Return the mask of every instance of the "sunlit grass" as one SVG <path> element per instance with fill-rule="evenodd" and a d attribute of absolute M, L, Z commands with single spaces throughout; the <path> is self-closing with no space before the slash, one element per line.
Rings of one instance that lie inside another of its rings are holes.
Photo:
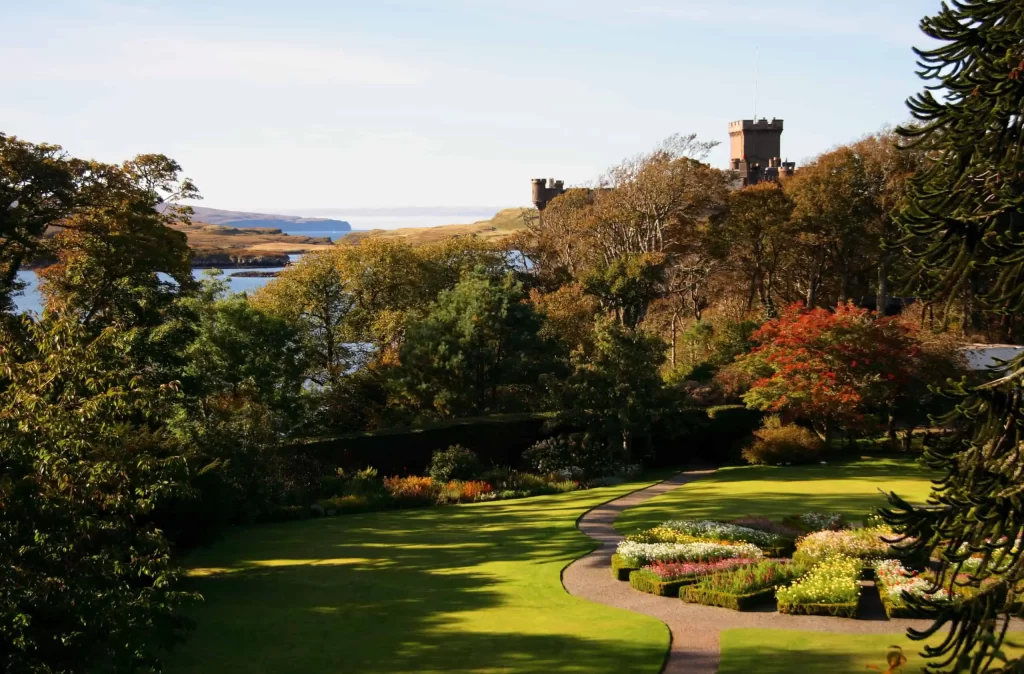
<path fill-rule="evenodd" d="M 936 475 L 923 469 L 913 460 L 875 458 L 839 464 L 803 466 L 751 466 L 723 468 L 708 477 L 662 495 L 625 511 L 614 524 L 620 532 L 630 533 L 655 526 L 669 519 L 695 518 L 730 519 L 745 516 L 762 516 L 776 519 L 811 511 L 841 512 L 853 521 L 862 521 L 874 507 L 883 506 L 886 502 L 883 492 L 893 491 L 911 502 L 925 502 L 931 490 L 931 481 Z"/>
<path fill-rule="evenodd" d="M 574 527 L 576 519 L 589 508 L 645 485 L 635 484 L 531 499 L 357 515 L 254 527 L 237 531 L 220 543 L 190 556 L 191 584 L 206 600 L 192 612 L 199 626 L 186 644 L 171 654 L 167 669 L 171 674 L 278 673 L 483 673 L 658 672 L 670 641 L 667 629 L 658 620 L 577 599 L 566 594 L 560 583 L 561 568 L 591 550 L 594 544 Z"/>
<path fill-rule="evenodd" d="M 891 645 L 900 646 L 907 661 L 903 672 L 920 672 L 926 661 L 920 654 L 923 643 L 912 641 L 903 634 L 838 634 L 821 632 L 753 629 L 731 629 L 721 633 L 722 660 L 717 674 L 793 674 L 797 672 L 827 672 L 831 674 L 858 674 L 869 670 L 869 666 L 876 666 L 881 671 L 886 671 L 886 652 Z M 1018 657 L 1023 653 L 1020 647 L 1009 646 L 1006 650 L 1009 656 Z M 1010 634 L 1009 641 L 1020 644 L 1022 634 Z"/>

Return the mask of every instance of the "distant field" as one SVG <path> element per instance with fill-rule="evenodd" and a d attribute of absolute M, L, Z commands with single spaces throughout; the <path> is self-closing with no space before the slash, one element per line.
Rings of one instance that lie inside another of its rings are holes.
<path fill-rule="evenodd" d="M 381 229 L 352 233 L 341 239 L 340 243 L 355 244 L 366 238 L 379 238 L 403 240 L 415 245 L 435 243 L 449 238 L 470 236 L 485 240 L 498 240 L 518 231 L 525 229 L 524 213 L 536 212 L 534 209 L 512 208 L 502 210 L 491 219 L 469 224 L 403 228 L 388 230 Z"/>

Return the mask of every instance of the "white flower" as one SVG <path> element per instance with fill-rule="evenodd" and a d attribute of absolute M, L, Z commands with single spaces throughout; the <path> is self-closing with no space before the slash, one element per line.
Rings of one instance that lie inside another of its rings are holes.
<path fill-rule="evenodd" d="M 621 541 L 617 547 L 617 554 L 629 561 L 633 565 L 642 566 L 655 561 L 715 561 L 727 558 L 758 558 L 763 556 L 762 549 L 750 544 L 726 545 L 715 543 L 640 543 L 629 541 Z"/>

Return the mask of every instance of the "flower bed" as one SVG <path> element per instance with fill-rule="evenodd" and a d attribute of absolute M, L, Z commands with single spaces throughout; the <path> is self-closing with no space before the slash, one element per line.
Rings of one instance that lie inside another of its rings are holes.
<path fill-rule="evenodd" d="M 705 542 L 685 543 L 639 543 L 631 541 L 624 541 L 619 543 L 616 551 L 624 565 L 636 568 L 658 561 L 699 562 L 707 562 L 730 558 L 760 558 L 764 556 L 762 550 L 756 546 L 745 543 L 726 544 Z"/>
<path fill-rule="evenodd" d="M 788 586 L 776 591 L 779 613 L 848 617 L 856 617 L 861 588 L 858 582 L 861 571 L 861 561 L 843 556 L 836 556 L 817 565 L 805 576 Z"/>
<path fill-rule="evenodd" d="M 728 523 L 709 520 L 674 520 L 663 523 L 660 527 L 686 535 L 704 539 L 749 543 L 762 548 L 773 548 L 782 547 L 787 543 L 787 539 L 779 534 L 739 525 L 734 523 Z"/>
<path fill-rule="evenodd" d="M 726 545 L 733 544 L 734 541 L 694 536 L 677 531 L 663 526 L 658 526 L 636 534 L 627 535 L 626 540 L 631 542 L 642 543 L 695 543 L 699 542 L 708 543 L 717 543 Z"/>
<path fill-rule="evenodd" d="M 882 559 L 900 556 L 901 551 L 895 549 L 882 539 L 896 536 L 890 527 L 872 527 L 872 528 L 836 531 L 826 530 L 808 534 L 797 543 L 794 561 L 808 565 L 812 565 L 837 556 L 842 556 L 859 560 L 862 566 L 873 566 L 875 562 Z"/>
<path fill-rule="evenodd" d="M 710 574 L 735 568 L 744 565 L 755 564 L 760 560 L 749 558 L 730 558 L 712 562 L 703 563 L 685 562 L 655 562 L 629 574 L 629 582 L 633 588 L 643 592 L 668 597 L 678 596 L 680 588 L 693 583 Z"/>
<path fill-rule="evenodd" d="M 803 571 L 794 565 L 781 560 L 763 560 L 751 565 L 703 577 L 693 584 L 679 588 L 679 595 L 682 600 L 691 603 L 728 608 L 734 610 L 747 610 L 771 600 L 775 593 L 776 587 L 797 577 Z"/>
<path fill-rule="evenodd" d="M 922 611 L 907 603 L 905 597 L 910 596 L 921 598 L 948 599 L 948 592 L 940 587 L 936 589 L 932 577 L 906 569 L 899 560 L 884 560 L 875 567 L 876 583 L 882 604 L 889 618 L 914 618 L 923 616 Z"/>

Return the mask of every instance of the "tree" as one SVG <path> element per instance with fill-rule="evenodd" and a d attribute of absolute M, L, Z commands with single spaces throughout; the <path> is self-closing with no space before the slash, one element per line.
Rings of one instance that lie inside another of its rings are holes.
<path fill-rule="evenodd" d="M 290 322 L 297 328 L 305 353 L 306 370 L 305 377 L 322 389 L 330 391 L 340 387 L 343 377 L 355 365 L 355 355 L 350 346 L 353 331 L 348 321 L 355 301 L 339 270 L 341 252 L 333 250 L 306 254 L 300 262 L 283 271 L 276 279 L 259 290 L 251 301 L 257 309 Z"/>
<path fill-rule="evenodd" d="M 595 332 L 595 345 L 592 355 L 577 350 L 573 355 L 572 372 L 565 382 L 553 384 L 559 401 L 560 419 L 571 426 L 584 429 L 592 440 L 600 442 L 616 453 L 621 449 L 623 461 L 633 460 L 635 439 L 648 437 L 654 418 L 665 410 L 664 391 L 659 369 L 665 360 L 665 342 L 646 332 L 627 330 L 614 321 L 600 321 Z"/>
<path fill-rule="evenodd" d="M 865 415 L 873 408 L 889 408 L 894 404 L 900 387 L 914 376 L 919 348 L 906 325 L 848 304 L 839 305 L 834 312 L 821 308 L 807 309 L 798 303 L 789 306 L 776 318 L 765 323 L 751 336 L 757 347 L 737 360 L 735 367 L 750 373 L 756 379 L 743 397 L 749 407 L 779 413 L 811 423 L 828 444 L 837 425 L 853 428 L 865 426 Z"/>
<path fill-rule="evenodd" d="M 530 301 L 544 317 L 544 323 L 540 333 L 541 337 L 561 343 L 566 357 L 577 348 L 589 352 L 593 345 L 594 320 L 599 311 L 598 301 L 593 296 L 586 294 L 582 284 L 575 282 L 561 286 L 551 293 L 542 293 L 536 288 L 530 291 Z"/>
<path fill-rule="evenodd" d="M 0 313 L 12 310 L 11 295 L 21 289 L 16 282 L 16 276 L 22 264 L 34 257 L 46 228 L 59 223 L 73 210 L 77 188 L 76 179 L 81 164 L 69 159 L 60 146 L 32 143 L 0 133 Z"/>
<path fill-rule="evenodd" d="M 917 126 L 899 130 L 913 145 L 928 152 L 932 161 L 912 182 L 908 205 L 900 218 L 905 249 L 916 262 L 917 291 L 935 300 L 951 302 L 979 269 L 989 271 L 996 282 L 977 299 L 986 311 L 1012 319 L 1024 306 L 1024 257 L 1020 254 L 1024 207 L 1024 58 L 1020 38 L 1024 31 L 1024 7 L 1016 0 L 956 0 L 921 22 L 924 33 L 941 43 L 930 50 L 917 50 L 926 89 L 908 102 Z M 939 644 L 925 649 L 933 670 L 1020 672 L 1024 662 L 1000 650 L 1024 584 L 1024 551 L 1017 542 L 1024 529 L 1024 510 L 1019 497 L 1024 482 L 1020 468 L 1024 363 L 1019 358 L 1007 366 L 1005 376 L 978 388 L 957 387 L 958 405 L 946 422 L 956 429 L 952 438 L 928 448 L 925 457 L 929 465 L 944 472 L 928 506 L 913 506 L 892 493 L 886 519 L 915 540 L 907 547 L 940 559 L 937 581 L 960 601 L 942 606 L 925 598 L 918 603 L 936 615 L 932 627 L 910 633 L 914 639 L 929 639 L 947 625 L 950 629 Z M 961 573 L 964 558 L 978 554 L 981 564 L 964 578 Z M 963 585 L 982 590 L 964 593 Z"/>
<path fill-rule="evenodd" d="M 783 266 L 792 262 L 796 233 L 790 221 L 793 204 L 778 182 L 768 181 L 734 191 L 729 196 L 726 209 L 711 218 L 712 235 L 721 251 L 720 255 L 731 260 L 743 275 L 747 291 L 746 304 L 748 312 L 752 308 L 754 299 L 758 299 L 766 315 L 774 314 L 779 291 L 777 285 Z"/>
<path fill-rule="evenodd" d="M 422 320 L 410 323 L 393 380 L 394 395 L 407 406 L 445 418 L 497 411 L 508 404 L 503 394 L 511 387 L 521 387 L 518 404 L 530 406 L 540 372 L 550 369 L 552 349 L 539 335 L 543 319 L 526 300 L 521 286 L 509 275 L 497 283 L 482 272 L 467 275 L 454 289 L 443 291 Z"/>
<path fill-rule="evenodd" d="M 85 164 L 74 211 L 61 221 L 59 229 L 46 248 L 58 258 L 56 263 L 39 271 L 42 291 L 51 310 L 74 313 L 84 323 L 157 324 L 162 312 L 182 291 L 195 287 L 191 272 L 191 257 L 185 234 L 164 226 L 183 218 L 187 221 L 189 209 L 174 206 L 178 199 L 198 199 L 198 192 L 190 181 L 179 177 L 180 165 L 163 155 L 141 155 L 119 166 L 90 162 Z M 161 279 L 158 273 L 167 274 L 168 280 Z"/>
<path fill-rule="evenodd" d="M 582 282 L 584 291 L 598 299 L 604 309 L 613 314 L 622 325 L 630 329 L 635 329 L 644 318 L 651 303 L 657 297 L 660 282 L 664 280 L 664 269 L 663 256 L 655 254 L 629 255 L 613 259 L 610 264 L 596 267 L 583 277 Z"/>
<path fill-rule="evenodd" d="M 73 319 L 46 317 L 40 324 L 25 318 L 21 331 L 0 334 L 0 522 L 0 661 L 5 672 L 126 672 L 157 665 L 162 650 L 177 640 L 187 623 L 175 611 L 190 596 L 174 588 L 179 572 L 167 540 L 150 519 L 155 505 L 182 487 L 185 463 L 161 429 L 161 420 L 175 394 L 174 384 L 154 382 L 135 369 L 135 336 L 112 325 L 94 336 Z"/>

